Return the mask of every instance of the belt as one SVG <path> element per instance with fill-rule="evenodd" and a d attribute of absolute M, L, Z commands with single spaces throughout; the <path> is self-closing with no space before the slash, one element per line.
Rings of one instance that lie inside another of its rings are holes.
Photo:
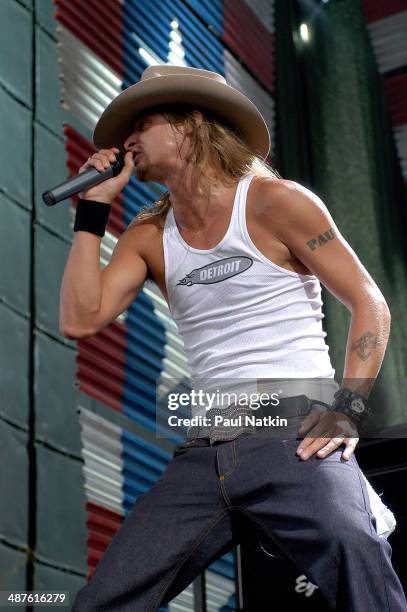
<path fill-rule="evenodd" d="M 261 405 L 257 408 L 247 405 L 232 404 L 225 408 L 213 408 L 206 414 L 209 425 L 198 425 L 190 426 L 187 432 L 187 439 L 200 438 L 209 438 L 211 444 L 219 440 L 231 440 L 243 435 L 254 435 L 284 438 L 297 437 L 298 429 L 304 418 L 314 406 L 318 405 L 324 409 L 330 409 L 330 404 L 302 395 L 280 398 L 278 405 Z M 216 424 L 215 420 L 216 416 L 220 417 Z"/>

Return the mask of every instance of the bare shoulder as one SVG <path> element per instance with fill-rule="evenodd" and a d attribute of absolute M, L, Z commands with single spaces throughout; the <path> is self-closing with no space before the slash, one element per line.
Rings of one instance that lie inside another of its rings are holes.
<path fill-rule="evenodd" d="M 307 202 L 319 206 L 323 205 L 321 199 L 312 191 L 308 188 L 295 181 L 287 179 L 281 179 L 269 177 L 256 177 L 256 189 L 259 202 L 264 206 L 273 207 L 279 206 L 296 207 L 304 206 Z"/>
<path fill-rule="evenodd" d="M 284 179 L 275 179 L 271 177 L 259 177 L 255 186 L 256 191 L 255 196 L 255 211 L 257 215 L 262 217 L 263 221 L 268 220 L 272 222 L 274 227 L 279 224 L 294 223 L 302 224 L 312 219 L 321 218 L 321 215 L 331 219 L 329 212 L 323 202 L 318 195 L 308 188 L 292 180 Z"/>
<path fill-rule="evenodd" d="M 134 218 L 129 224 L 122 237 L 126 236 L 126 240 L 136 248 L 140 253 L 149 246 L 152 247 L 156 240 L 161 241 L 165 221 L 157 215 L 153 215 L 148 218 Z"/>

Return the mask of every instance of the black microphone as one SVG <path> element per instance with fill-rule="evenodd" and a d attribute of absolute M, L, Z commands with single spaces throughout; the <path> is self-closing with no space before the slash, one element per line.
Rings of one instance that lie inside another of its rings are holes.
<path fill-rule="evenodd" d="M 75 176 L 71 177 L 59 185 L 50 190 L 43 193 L 42 196 L 44 203 L 48 206 L 53 206 L 58 202 L 87 189 L 119 174 L 124 166 L 124 155 L 120 152 L 116 154 L 116 161 L 111 163 L 109 167 L 103 171 L 99 171 L 95 168 L 91 167 Z"/>

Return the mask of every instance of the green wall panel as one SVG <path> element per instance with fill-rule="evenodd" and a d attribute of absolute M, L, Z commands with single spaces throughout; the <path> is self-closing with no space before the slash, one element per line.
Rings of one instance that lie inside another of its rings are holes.
<path fill-rule="evenodd" d="M 0 304 L 0 386 L 2 398 L 0 406 L 0 412 L 13 422 L 20 425 L 28 427 L 29 395 L 29 340 L 30 322 L 2 304 Z"/>
<path fill-rule="evenodd" d="M 26 573 L 27 555 L 25 552 L 17 550 L 5 545 L 0 544 L 0 590 L 26 590 Z M 16 606 L 9 606 L 5 607 L 1 607 L 2 612 L 6 609 L 16 610 Z M 26 607 L 18 607 L 17 610 L 26 610 Z"/>
<path fill-rule="evenodd" d="M 70 245 L 49 232 L 40 226 L 36 226 L 35 231 L 35 274 L 36 282 L 35 289 L 36 311 L 36 326 L 57 335 L 61 340 L 65 340 L 59 331 L 59 298 L 61 282 L 66 262 L 70 249 Z M 76 346 L 75 341 L 67 341 L 68 345 Z"/>
<path fill-rule="evenodd" d="M 81 445 L 80 440 L 80 428 L 77 413 L 78 391 L 74 385 L 76 368 L 76 353 L 77 352 L 42 334 L 38 331 L 36 335 L 35 359 L 36 375 L 35 393 L 36 417 L 36 432 L 37 438 L 48 442 L 64 451 L 77 454 L 80 458 Z"/>
<path fill-rule="evenodd" d="M 48 449 L 40 444 L 36 444 L 37 456 L 37 555 L 43 560 L 62 567 L 86 573 L 87 569 L 87 537 L 84 484 L 83 479 L 83 463 Z"/>
<path fill-rule="evenodd" d="M 0 189 L 5 192 L 28 209 L 32 209 L 31 194 L 32 188 L 31 165 L 31 147 L 32 143 L 31 130 L 32 113 L 22 105 L 0 88 L 0 130 L 0 142 L 7 145 L 2 147 L 0 158 Z"/>
<path fill-rule="evenodd" d="M 64 142 L 39 124 L 35 124 L 35 187 L 36 219 L 41 223 L 45 225 L 68 240 L 72 240 L 72 231 L 70 228 L 70 217 L 69 213 L 70 205 L 70 199 L 59 203 L 55 206 L 49 207 L 45 205 L 42 199 L 42 193 L 47 190 L 65 181 L 68 177 L 68 169 L 66 165 L 66 152 L 64 146 Z"/>
<path fill-rule="evenodd" d="M 27 437 L 26 433 L 0 420 L 0 463 L 2 467 L 0 471 L 0 536 L 16 545 L 27 545 L 28 531 L 28 470 Z"/>
<path fill-rule="evenodd" d="M 29 284 L 30 262 L 30 232 L 31 218 L 29 213 L 0 193 L 0 298 L 29 317 Z"/>
<path fill-rule="evenodd" d="M 37 0 L 35 8 L 37 21 L 39 22 L 42 27 L 46 29 L 49 34 L 55 37 L 56 35 L 55 29 L 57 24 L 55 17 L 55 13 L 57 8 L 53 0 L 41 0 L 38 2 Z"/>
<path fill-rule="evenodd" d="M 63 607 L 62 610 L 68 611 L 72 606 L 76 594 L 82 586 L 86 585 L 86 578 L 64 571 L 59 570 L 39 563 L 36 563 L 34 567 L 34 590 L 48 590 L 55 592 L 68 591 L 70 606 L 68 607 Z M 37 610 L 43 610 L 44 606 L 34 605 L 33 608 Z"/>
<path fill-rule="evenodd" d="M 63 123 L 65 115 L 60 103 L 60 89 L 58 64 L 56 43 L 44 31 L 37 27 L 36 34 L 36 118 L 52 130 L 58 135 L 63 136 Z"/>
<path fill-rule="evenodd" d="M 19 0 L 19 2 L 31 10 L 32 9 L 33 1 L 34 0 Z"/>
<path fill-rule="evenodd" d="M 32 13 L 13 0 L 8 0 L 0 3 L 0 82 L 8 88 L 13 95 L 29 106 L 32 107 Z"/>

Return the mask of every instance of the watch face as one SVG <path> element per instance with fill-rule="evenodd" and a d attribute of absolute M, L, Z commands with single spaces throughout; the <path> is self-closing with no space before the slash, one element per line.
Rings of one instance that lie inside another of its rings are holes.
<path fill-rule="evenodd" d="M 363 412 L 365 409 L 365 407 L 363 401 L 360 399 L 353 399 L 350 404 L 351 409 L 358 414 Z"/>

